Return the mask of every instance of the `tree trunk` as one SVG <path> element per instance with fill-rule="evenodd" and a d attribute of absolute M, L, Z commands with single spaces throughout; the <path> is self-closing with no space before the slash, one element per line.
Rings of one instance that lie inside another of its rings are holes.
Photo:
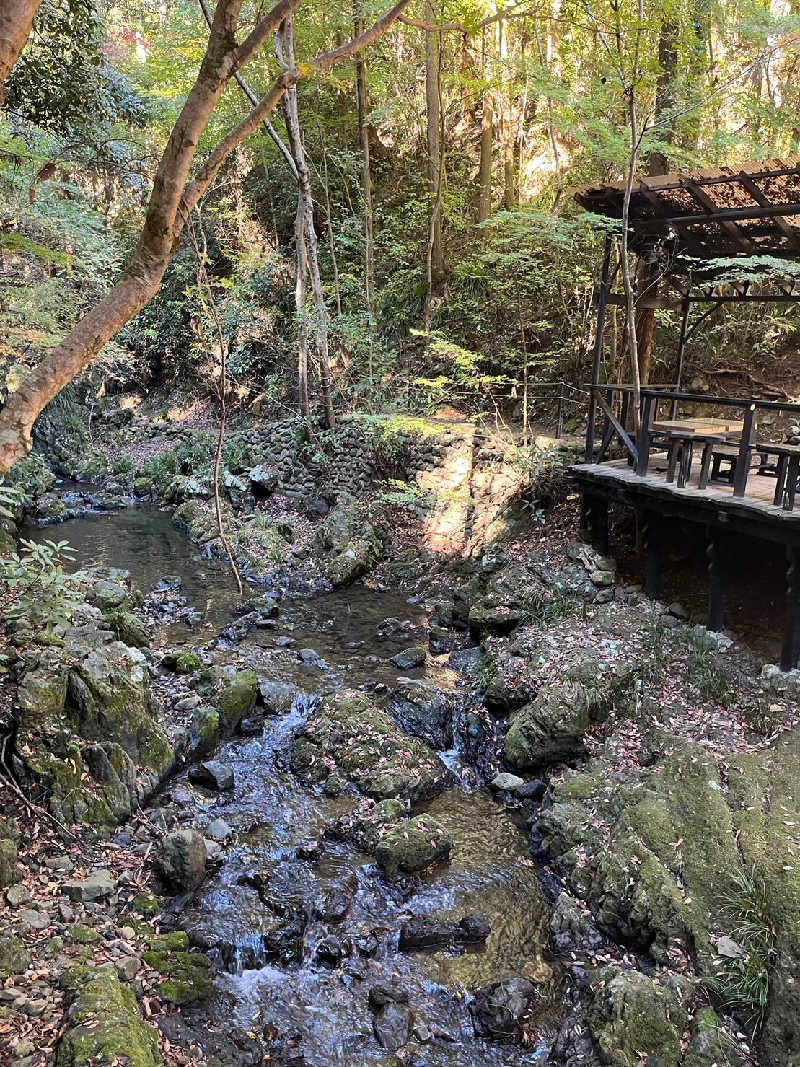
<path fill-rule="evenodd" d="M 311 285 L 315 308 L 313 328 L 326 426 L 332 429 L 335 424 L 330 375 L 328 317 L 319 267 L 318 245 L 313 216 L 313 197 L 311 180 L 300 127 L 296 85 L 288 88 L 284 98 L 285 119 L 290 148 L 297 172 L 298 188 L 298 213 L 302 220 L 304 239 L 303 258 Z M 284 24 L 282 35 L 284 55 L 290 69 L 295 68 L 295 59 L 292 20 L 288 18 Z M 301 256 L 298 250 L 298 269 Z"/>
<path fill-rule="evenodd" d="M 369 379 L 373 384 L 372 346 L 375 324 L 374 280 L 374 236 L 370 155 L 369 128 L 366 119 L 368 112 L 368 101 L 366 81 L 366 62 L 360 54 L 356 61 L 356 87 L 359 140 L 362 158 L 361 179 L 363 205 L 364 255 L 364 288 L 370 338 Z M 361 0 L 354 0 L 354 28 L 356 35 L 362 31 Z"/>
<path fill-rule="evenodd" d="M 658 124 L 665 112 L 669 113 L 675 102 L 673 93 L 678 61 L 677 44 L 678 27 L 672 19 L 666 17 L 660 26 L 659 43 L 659 62 L 661 70 L 657 83 L 654 123 Z M 655 308 L 639 308 L 636 317 L 636 331 L 639 374 L 643 386 L 651 382 L 655 328 Z M 637 269 L 637 298 L 649 297 L 654 299 L 659 293 L 660 269 L 658 264 L 640 260 Z M 669 161 L 663 150 L 653 150 L 648 155 L 648 171 L 651 176 L 666 174 L 669 168 Z M 671 144 L 674 138 L 674 121 L 669 117 L 661 139 Z"/>
<path fill-rule="evenodd" d="M 306 280 L 308 276 L 305 237 L 305 221 L 301 194 L 299 193 L 295 223 L 296 261 L 295 303 L 297 318 L 298 340 L 298 383 L 299 405 L 301 413 L 306 419 L 310 419 L 310 407 L 308 385 L 308 318 L 306 305 L 307 287 Z"/>
<path fill-rule="evenodd" d="M 186 221 L 219 172 L 231 152 L 267 119 L 289 86 L 301 78 L 326 71 L 376 40 L 405 8 L 410 0 L 400 0 L 357 38 L 302 64 L 300 68 L 282 71 L 258 105 L 216 144 L 191 182 L 188 175 L 200 139 L 228 81 L 302 1 L 279 0 L 239 46 L 235 40 L 242 0 L 218 0 L 206 51 L 195 82 L 171 132 L 157 170 L 145 219 L 138 244 L 122 278 L 69 332 L 8 399 L 0 414 L 0 473 L 5 472 L 30 449 L 34 420 L 54 396 L 92 361 L 103 345 L 151 299 L 158 289 Z"/>
<path fill-rule="evenodd" d="M 438 30 L 425 29 L 425 56 L 426 124 L 427 134 L 430 240 L 429 260 L 429 299 L 439 289 L 444 273 L 441 216 L 441 189 L 442 151 L 440 131 L 441 116 L 440 111 L 440 39 Z M 433 0 L 425 0 L 424 9 L 425 22 L 429 26 L 436 22 Z"/>
<path fill-rule="evenodd" d="M 493 110 L 492 98 L 488 89 L 484 95 L 481 125 L 478 222 L 483 222 L 491 215 L 492 200 L 492 157 L 494 133 Z"/>
<path fill-rule="evenodd" d="M 0 108 L 5 101 L 6 91 L 5 83 L 13 67 L 17 61 L 29 37 L 35 18 L 42 0 L 4 0 L 0 6 Z"/>

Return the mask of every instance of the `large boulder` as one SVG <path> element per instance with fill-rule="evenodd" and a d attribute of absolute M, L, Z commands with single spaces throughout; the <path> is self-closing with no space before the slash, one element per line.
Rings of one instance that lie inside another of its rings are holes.
<path fill-rule="evenodd" d="M 623 655 L 613 659 L 581 650 L 560 672 L 560 682 L 543 690 L 531 701 L 513 714 L 505 742 L 505 757 L 511 765 L 520 770 L 532 770 L 577 754 L 582 750 L 584 734 L 592 725 L 605 719 L 614 707 L 625 708 L 631 705 L 635 696 L 634 684 L 637 673 L 637 664 Z"/>
<path fill-rule="evenodd" d="M 362 508 L 353 498 L 344 498 L 332 509 L 320 525 L 314 535 L 314 549 L 318 556 L 318 563 L 321 571 L 334 588 L 349 584 L 368 572 L 377 561 L 381 551 L 381 542 L 374 528 L 367 520 Z"/>
<path fill-rule="evenodd" d="M 142 1019 L 133 991 L 120 982 L 112 965 L 108 964 L 101 967 L 77 967 L 68 972 L 64 982 L 70 1004 L 69 1011 L 70 1027 L 60 1042 L 56 1059 L 57 1067 L 90 1067 L 94 1064 L 126 1063 L 131 1067 L 162 1067 L 163 1061 L 158 1046 L 156 1031 Z"/>
<path fill-rule="evenodd" d="M 170 833 L 162 840 L 155 854 L 155 865 L 161 876 L 171 887 L 181 890 L 195 890 L 205 878 L 207 858 L 206 846 L 202 835 L 192 827 Z"/>
<path fill-rule="evenodd" d="M 397 686 L 392 693 L 389 706 L 393 715 L 404 729 L 412 735 L 420 738 L 437 750 L 449 749 L 453 743 L 452 710 L 445 696 L 433 686 L 425 682 L 399 677 Z"/>
<path fill-rule="evenodd" d="M 687 1006 L 694 989 L 693 983 L 673 975 L 666 975 L 661 981 L 637 971 L 610 967 L 596 976 L 592 984 L 593 1002 L 589 1017 L 591 1031 L 600 1052 L 602 1062 L 610 1067 L 638 1067 L 644 1061 L 651 1067 L 678 1067 L 682 1059 L 681 1036 L 688 1020 Z"/>
<path fill-rule="evenodd" d="M 451 781 L 451 775 L 437 755 L 421 741 L 406 735 L 387 714 L 373 704 L 363 693 L 345 692 L 322 700 L 295 739 L 292 751 L 292 766 L 296 773 L 314 782 L 323 783 L 332 778 L 351 782 L 363 793 L 376 799 L 403 797 L 415 801 L 429 798 L 441 792 Z"/>
<path fill-rule="evenodd" d="M 738 962 L 720 948 L 732 941 L 751 953 L 768 948 L 763 964 L 752 976 L 769 995 L 762 1037 L 765 1064 L 800 1064 L 800 992 L 795 977 L 800 971 L 800 874 L 789 859 L 800 849 L 800 783 L 796 770 L 800 756 L 800 730 L 780 734 L 768 747 L 719 757 L 706 747 L 665 734 L 650 767 L 634 765 L 613 773 L 605 759 L 597 759 L 551 788 L 552 804 L 542 812 L 538 829 L 545 852 L 559 863 L 576 895 L 583 899 L 601 924 L 666 964 L 678 949 L 695 961 L 702 976 L 715 979 L 723 1002 L 734 987 Z M 749 924 L 738 923 L 736 914 L 750 914 Z"/>

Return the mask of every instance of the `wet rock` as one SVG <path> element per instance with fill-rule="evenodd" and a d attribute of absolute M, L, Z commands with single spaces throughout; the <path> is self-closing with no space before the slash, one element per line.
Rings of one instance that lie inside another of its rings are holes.
<path fill-rule="evenodd" d="M 219 792 L 231 790 L 234 788 L 234 772 L 230 767 L 216 760 L 211 760 L 196 764 L 189 768 L 188 775 L 189 780 L 194 784 Z"/>
<path fill-rule="evenodd" d="M 74 881 L 62 883 L 61 892 L 71 900 L 85 903 L 108 899 L 113 893 L 115 889 L 115 883 L 110 871 L 103 869 L 98 869 L 90 874 L 89 878 L 84 881 Z"/>
<path fill-rule="evenodd" d="M 694 984 L 677 976 L 667 975 L 659 982 L 637 971 L 611 967 L 600 973 L 592 984 L 593 998 L 589 1019 L 590 1028 L 604 1063 L 614 1067 L 629 1067 L 644 1058 L 656 1067 L 678 1067 L 682 1060 L 681 1037 L 688 1018 L 687 1004 L 694 991 Z"/>
<path fill-rule="evenodd" d="M 715 1011 L 709 1006 L 697 1012 L 692 1023 L 692 1035 L 683 1060 L 683 1067 L 744 1067 L 745 1058 L 734 1045 L 730 1036 L 723 1026 Z"/>
<path fill-rule="evenodd" d="M 260 736 L 263 732 L 263 723 L 260 719 L 248 717 L 242 719 L 239 724 L 238 731 L 240 735 L 244 737 L 253 736 Z"/>
<path fill-rule="evenodd" d="M 527 800 L 538 801 L 542 799 L 547 791 L 547 783 L 539 779 L 533 779 L 516 788 L 515 795 L 522 800 Z"/>
<path fill-rule="evenodd" d="M 428 798 L 442 791 L 452 777 L 438 756 L 419 740 L 407 736 L 387 714 L 372 704 L 364 694 L 344 692 L 323 700 L 297 735 L 292 748 L 291 760 L 293 771 L 312 781 L 322 783 L 334 774 L 344 781 L 350 781 L 366 794 L 375 798 L 406 797 L 414 801 Z"/>
<path fill-rule="evenodd" d="M 392 693 L 389 706 L 392 713 L 407 732 L 423 740 L 437 750 L 449 749 L 453 745 L 452 712 L 446 697 L 431 685 L 425 682 L 399 677 L 397 686 Z"/>
<path fill-rule="evenodd" d="M 159 873 L 170 886 L 182 890 L 194 890 L 201 884 L 205 876 L 207 857 L 206 845 L 201 834 L 196 829 L 185 829 L 169 833 L 162 841 L 155 854 L 155 865 Z"/>
<path fill-rule="evenodd" d="M 133 992 L 120 983 L 111 964 L 100 967 L 74 967 L 64 979 L 70 1006 L 69 1016 L 74 1022 L 62 1039 L 57 1054 L 57 1067 L 88 1067 L 92 1063 L 112 1062 L 118 1057 L 140 1067 L 160 1067 L 163 1063 L 159 1050 L 155 1031 L 142 1020 Z"/>
<path fill-rule="evenodd" d="M 236 672 L 224 679 L 222 689 L 215 702 L 220 718 L 220 729 L 225 733 L 230 733 L 236 728 L 241 719 L 252 714 L 259 691 L 259 680 L 254 671 L 248 669 Z"/>
<path fill-rule="evenodd" d="M 469 1008 L 476 1034 L 483 1037 L 504 1039 L 517 1036 L 520 1030 L 520 1026 L 536 987 L 525 978 L 512 978 L 504 981 L 493 983 L 478 990 Z"/>
<path fill-rule="evenodd" d="M 409 998 L 406 990 L 397 981 L 384 982 L 377 983 L 370 988 L 368 997 L 370 1006 L 374 1009 L 382 1007 L 389 1003 L 407 1003 Z"/>
<path fill-rule="evenodd" d="M 379 840 L 375 853 L 378 864 L 387 876 L 392 876 L 398 873 L 415 873 L 436 862 L 448 859 L 454 843 L 445 829 L 430 816 L 417 816 L 393 824 Z"/>
<path fill-rule="evenodd" d="M 178 674 L 192 674 L 201 669 L 203 665 L 202 661 L 198 655 L 188 651 L 180 652 L 168 652 L 163 655 L 161 661 L 161 666 Z"/>
<path fill-rule="evenodd" d="M 333 935 L 327 935 L 317 944 L 315 952 L 316 957 L 324 962 L 334 964 L 338 963 L 347 953 L 341 941 Z"/>
<path fill-rule="evenodd" d="M 224 819 L 218 818 L 213 820 L 208 825 L 205 830 L 206 835 L 216 841 L 224 841 L 233 835 L 234 831 Z"/>
<path fill-rule="evenodd" d="M 408 1005 L 392 1001 L 379 1008 L 375 1015 L 373 1023 L 374 1033 L 379 1044 L 388 1051 L 395 1052 L 407 1044 L 410 1037 L 412 1018 Z"/>
<path fill-rule="evenodd" d="M 303 648 L 305 649 L 300 649 L 298 654 L 301 661 L 307 665 L 317 667 L 324 667 L 324 662 L 313 648 Z"/>
<path fill-rule="evenodd" d="M 421 647 L 413 647 L 402 651 L 392 656 L 390 661 L 400 670 L 411 670 L 424 664 L 427 658 L 427 651 Z"/>
<path fill-rule="evenodd" d="M 490 784 L 491 788 L 498 792 L 514 792 L 525 785 L 524 779 L 508 772 L 502 772 L 497 774 Z"/>
<path fill-rule="evenodd" d="M 289 683 L 267 678 L 259 678 L 259 693 L 266 712 L 270 714 L 286 714 L 291 710 L 296 699 L 302 695 L 300 691 L 296 686 Z"/>
<path fill-rule="evenodd" d="M 433 919 L 426 916 L 417 917 L 402 925 L 399 937 L 399 946 L 401 950 L 441 947 L 453 945 L 478 944 L 486 941 L 491 931 L 491 927 L 485 916 L 475 913 L 463 917 L 457 924 Z"/>
<path fill-rule="evenodd" d="M 303 842 L 296 847 L 295 854 L 298 859 L 312 861 L 319 859 L 323 852 L 323 843 L 320 841 Z"/>
<path fill-rule="evenodd" d="M 470 643 L 470 638 L 468 634 L 436 626 L 431 626 L 428 637 L 429 650 L 434 654 L 455 653 L 466 648 Z"/>
<path fill-rule="evenodd" d="M 550 928 L 554 947 L 560 952 L 567 953 L 577 948 L 590 951 L 599 947 L 603 942 L 602 936 L 594 925 L 589 910 L 568 893 L 562 892 L 556 900 L 551 916 Z"/>

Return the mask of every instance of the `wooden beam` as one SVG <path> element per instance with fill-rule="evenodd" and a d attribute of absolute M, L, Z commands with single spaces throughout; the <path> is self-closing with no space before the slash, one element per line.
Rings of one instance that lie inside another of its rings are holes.
<path fill-rule="evenodd" d="M 694 182 L 687 179 L 684 183 L 684 187 L 704 209 L 712 217 L 719 209 L 718 205 Z M 753 248 L 753 244 L 733 221 L 721 221 L 721 227 L 742 250 L 750 252 Z"/>
<path fill-rule="evenodd" d="M 760 206 L 771 208 L 775 207 L 749 175 L 742 171 L 738 175 L 739 183 Z M 797 233 L 786 221 L 781 215 L 775 215 L 774 220 L 776 225 L 787 238 L 792 246 L 800 251 L 800 238 Z"/>

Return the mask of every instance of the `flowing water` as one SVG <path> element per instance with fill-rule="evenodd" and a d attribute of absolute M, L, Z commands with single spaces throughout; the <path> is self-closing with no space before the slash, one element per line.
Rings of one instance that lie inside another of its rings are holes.
<path fill-rule="evenodd" d="M 235 843 L 222 849 L 220 864 L 191 902 L 179 901 L 176 920 L 216 962 L 215 996 L 199 1010 L 184 1009 L 187 1024 L 235 1036 L 237 1049 L 248 1034 L 295 1048 L 302 1057 L 286 1060 L 318 1067 L 338 1064 L 356 1067 L 397 1062 L 376 1042 L 367 994 L 375 982 L 398 982 L 408 995 L 417 1028 L 406 1063 L 439 1067 L 514 1067 L 543 1059 L 559 1021 L 558 975 L 543 961 L 549 911 L 531 861 L 522 813 L 498 804 L 483 787 L 456 734 L 455 748 L 442 756 L 461 770 L 459 784 L 425 806 L 455 840 L 451 861 L 425 876 L 398 883 L 384 880 L 371 857 L 324 832 L 357 801 L 350 796 L 330 798 L 298 781 L 289 768 L 288 751 L 294 733 L 308 715 L 317 694 L 362 686 L 381 701 L 402 673 L 389 660 L 399 650 L 425 641 L 424 610 L 401 596 L 358 587 L 305 600 L 283 601 L 273 625 L 231 641 L 223 635 L 235 617 L 236 599 L 225 567 L 202 556 L 157 508 L 133 508 L 116 515 L 67 521 L 56 533 L 74 545 L 77 566 L 112 566 L 128 570 L 145 592 L 167 574 L 181 577 L 181 592 L 202 617 L 201 634 L 172 624 L 161 639 L 204 646 L 217 661 L 252 666 L 258 673 L 294 682 L 303 692 L 286 716 L 266 720 L 262 736 L 231 739 L 215 756 L 234 769 L 235 790 L 218 796 L 190 786 L 183 776 L 172 782 L 159 802 L 178 824 L 204 826 L 220 817 L 236 832 Z M 468 1008 L 471 994 L 489 983 L 521 975 L 537 985 L 530 1045 L 499 1044 L 476 1038 Z M 470 913 L 484 914 L 492 928 L 485 946 L 402 952 L 398 947 L 399 928 L 413 916 L 455 921 Z M 413 673 L 469 705 L 470 682 L 443 657 L 433 657 Z M 313 649 L 317 659 L 301 660 L 301 649 Z M 259 1062 L 229 1053 L 231 1063 Z M 35 536 L 54 536 L 51 528 Z"/>

